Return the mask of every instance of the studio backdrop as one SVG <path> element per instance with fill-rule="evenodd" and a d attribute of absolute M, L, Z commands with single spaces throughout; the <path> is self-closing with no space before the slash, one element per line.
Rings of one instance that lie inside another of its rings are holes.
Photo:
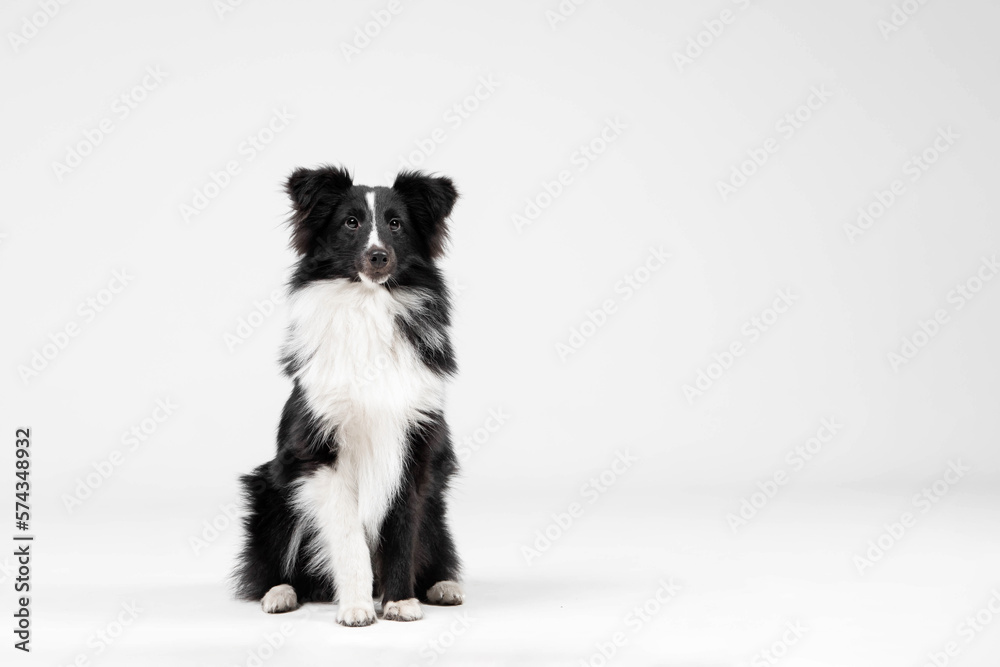
<path fill-rule="evenodd" d="M 839 666 L 994 665 L 1000 652 L 998 336 L 1000 332 L 1000 206 L 998 200 L 1000 6 L 982 0 L 807 3 L 788 0 L 461 2 L 445 0 L 346 2 L 15 0 L 1 11 L 4 134 L 0 140 L 0 304 L 3 316 L 2 439 L 4 665 L 736 665 Z M 278 364 L 289 321 L 287 288 L 293 263 L 285 182 L 296 167 L 344 165 L 360 185 L 389 186 L 401 170 L 451 177 L 459 191 L 442 268 L 455 301 L 452 338 L 460 372 L 449 385 L 446 410 L 461 471 L 449 494 L 449 520 L 463 564 L 464 606 L 427 608 L 422 621 L 346 628 L 335 623 L 336 604 L 312 604 L 279 616 L 234 598 L 229 583 L 242 535 L 238 477 L 274 456 L 276 427 L 291 385 Z"/>

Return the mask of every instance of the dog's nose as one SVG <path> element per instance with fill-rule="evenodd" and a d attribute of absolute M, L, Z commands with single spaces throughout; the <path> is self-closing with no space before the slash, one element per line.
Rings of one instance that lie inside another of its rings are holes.
<path fill-rule="evenodd" d="M 374 269 L 382 269 L 387 265 L 389 260 L 388 253 L 381 249 L 374 249 L 369 251 L 368 258 L 369 262 Z"/>

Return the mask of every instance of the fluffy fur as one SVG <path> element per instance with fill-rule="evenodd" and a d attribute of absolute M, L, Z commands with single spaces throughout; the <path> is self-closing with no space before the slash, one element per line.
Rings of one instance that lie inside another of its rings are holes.
<path fill-rule="evenodd" d="M 450 298 L 435 261 L 441 256 L 447 236 L 446 222 L 458 195 L 451 181 L 415 172 L 400 173 L 391 188 L 355 186 L 349 172 L 335 167 L 295 170 L 286 187 L 292 202 L 292 246 L 300 256 L 290 285 L 291 321 L 282 366 L 294 385 L 279 424 L 276 457 L 241 478 L 247 506 L 244 547 L 234 577 L 239 597 L 261 601 L 265 612 L 284 612 L 310 601 L 339 601 L 337 621 L 348 626 L 365 626 L 376 620 L 373 596 L 382 598 L 384 619 L 406 621 L 422 618 L 419 600 L 435 604 L 461 604 L 465 597 L 457 581 L 459 563 L 445 517 L 445 492 L 457 465 L 443 411 L 445 382 L 457 369 L 449 337 Z"/>

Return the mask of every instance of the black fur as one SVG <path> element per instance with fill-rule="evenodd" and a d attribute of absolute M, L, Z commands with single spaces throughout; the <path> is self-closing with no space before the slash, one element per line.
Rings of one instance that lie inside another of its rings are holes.
<path fill-rule="evenodd" d="M 412 172 L 400 173 L 392 188 L 377 188 L 388 262 L 386 270 L 367 264 L 364 235 L 350 227 L 350 219 L 363 220 L 367 214 L 364 197 L 374 189 L 354 185 L 350 174 L 342 168 L 327 166 L 316 169 L 298 169 L 289 177 L 286 188 L 292 202 L 292 246 L 300 256 L 289 285 L 292 294 L 316 281 L 337 278 L 358 282 L 365 276 L 388 279 L 375 289 L 419 288 L 434 296 L 426 308 L 408 317 L 397 317 L 396 324 L 427 367 L 441 376 L 454 374 L 456 365 L 448 334 L 451 306 L 448 290 L 434 261 L 442 254 L 447 236 L 446 220 L 459 194 L 450 180 Z M 293 483 L 324 465 L 336 466 L 338 455 L 337 429 L 329 434 L 319 427 L 321 415 L 312 414 L 302 387 L 293 379 L 302 360 L 289 356 L 283 360 L 284 371 L 295 383 L 280 419 L 275 458 L 241 478 L 247 513 L 244 519 L 246 539 L 234 576 L 237 597 L 257 601 L 276 584 L 292 584 L 300 602 L 331 601 L 337 597 L 331 577 L 302 570 L 316 533 L 306 532 L 299 545 L 294 572 L 282 571 L 298 517 L 291 501 Z M 382 523 L 378 548 L 372 553 L 375 593 L 383 593 L 383 603 L 416 597 L 426 602 L 426 590 L 439 581 L 458 579 L 459 562 L 446 520 L 446 492 L 457 465 L 444 415 L 429 414 L 407 434 L 404 479 Z M 397 230 L 389 227 L 393 220 L 400 223 Z"/>

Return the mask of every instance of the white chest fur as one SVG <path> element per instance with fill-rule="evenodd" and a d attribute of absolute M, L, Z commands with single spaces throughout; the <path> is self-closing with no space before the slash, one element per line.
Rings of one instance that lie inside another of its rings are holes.
<path fill-rule="evenodd" d="M 420 418 L 422 412 L 442 410 L 444 399 L 444 382 L 421 362 L 413 347 L 396 325 L 396 318 L 417 310 L 427 295 L 414 291 L 389 291 L 381 287 L 341 280 L 317 282 L 296 292 L 291 303 L 292 322 L 287 351 L 300 360 L 295 378 L 303 389 L 310 409 L 332 433 L 335 429 L 339 449 L 337 468 L 357 491 L 358 512 L 369 540 L 376 535 L 386 512 L 399 487 L 403 468 L 407 432 Z"/>

